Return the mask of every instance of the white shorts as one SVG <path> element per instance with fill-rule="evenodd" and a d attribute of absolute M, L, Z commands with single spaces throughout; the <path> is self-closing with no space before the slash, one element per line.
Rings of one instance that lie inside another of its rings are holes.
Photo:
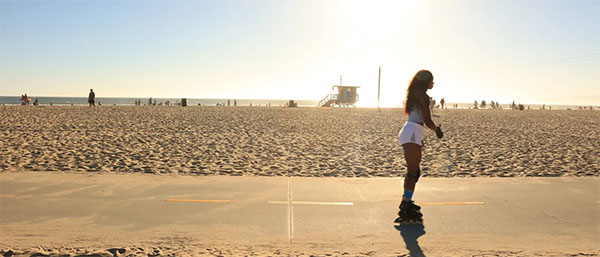
<path fill-rule="evenodd" d="M 417 144 L 421 146 L 423 146 L 423 141 L 422 141 L 424 133 L 425 133 L 425 128 L 423 125 L 413 122 L 407 121 L 399 133 L 398 138 L 401 145 L 408 143 L 412 143 Z"/>

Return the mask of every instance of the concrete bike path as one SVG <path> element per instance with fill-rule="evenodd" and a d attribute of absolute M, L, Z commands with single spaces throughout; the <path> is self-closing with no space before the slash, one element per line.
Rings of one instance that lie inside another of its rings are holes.
<path fill-rule="evenodd" d="M 0 247 L 15 248 L 30 247 L 41 242 L 47 245 L 125 244 L 153 241 L 165 244 L 199 242 L 210 244 L 279 245 L 294 250 L 344 249 L 351 248 L 366 252 L 397 254 L 408 248 L 413 255 L 441 252 L 445 249 L 477 250 L 486 249 L 517 251 L 523 250 L 569 252 L 597 252 L 600 248 L 600 177 L 571 178 L 421 178 L 413 199 L 423 207 L 424 225 L 394 226 L 393 222 L 402 193 L 402 178 L 353 178 L 241 177 L 221 176 L 207 177 L 158 175 L 23 172 L 19 173 L 0 173 Z"/>

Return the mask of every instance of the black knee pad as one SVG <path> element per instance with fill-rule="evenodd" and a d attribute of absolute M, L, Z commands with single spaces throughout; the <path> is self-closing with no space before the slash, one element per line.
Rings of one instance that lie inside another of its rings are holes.
<path fill-rule="evenodd" d="M 406 178 L 407 177 L 408 178 L 415 179 L 415 183 L 418 182 L 419 178 L 421 175 L 420 169 L 419 169 L 415 172 L 407 172 Z"/>

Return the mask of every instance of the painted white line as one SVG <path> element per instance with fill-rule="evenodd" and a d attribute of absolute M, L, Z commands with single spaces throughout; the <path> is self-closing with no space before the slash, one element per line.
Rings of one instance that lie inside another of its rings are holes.
<path fill-rule="evenodd" d="M 229 203 L 232 201 L 230 200 L 206 200 L 188 199 L 166 199 L 163 201 L 168 202 L 188 202 L 207 203 Z"/>
<path fill-rule="evenodd" d="M 485 205 L 485 202 L 425 202 L 421 204 L 424 205 Z"/>
<path fill-rule="evenodd" d="M 294 226 L 293 217 L 293 207 L 291 203 L 292 203 L 292 189 L 291 178 L 288 173 L 288 200 L 286 204 L 288 204 L 289 223 L 288 234 L 288 235 L 290 250 L 293 254 L 293 228 L 294 230 L 293 224 Z"/>
<path fill-rule="evenodd" d="M 321 202 L 301 201 L 292 201 L 291 204 L 294 205 L 294 204 L 301 205 L 324 205 L 343 206 L 351 206 L 355 204 L 352 202 Z M 272 204 L 288 204 L 291 202 L 287 201 L 270 201 L 267 203 Z"/>

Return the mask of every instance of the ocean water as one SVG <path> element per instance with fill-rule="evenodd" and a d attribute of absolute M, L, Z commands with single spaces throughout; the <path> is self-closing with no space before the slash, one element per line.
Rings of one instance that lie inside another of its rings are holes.
<path fill-rule="evenodd" d="M 229 100 L 232 107 L 235 100 L 237 101 L 237 106 L 248 106 L 251 104 L 255 106 L 259 105 L 264 106 L 270 103 L 272 107 L 283 106 L 290 100 L 265 99 L 201 99 L 188 98 L 187 101 L 188 106 L 196 106 L 200 104 L 204 106 L 215 106 L 219 104 L 227 105 L 227 101 Z M 33 101 L 37 98 L 39 103 L 42 105 L 50 105 L 50 104 L 59 106 L 82 105 L 88 105 L 87 101 L 87 97 L 44 97 L 28 96 Z M 136 100 L 140 100 L 142 105 L 148 104 L 149 98 L 118 98 L 96 97 L 96 105 L 100 102 L 104 105 L 116 105 L 121 106 L 134 105 Z M 0 96 L 0 104 L 9 105 L 21 105 L 20 96 Z M 302 107 L 316 107 L 319 101 L 317 100 L 294 100 Z M 173 105 L 178 102 L 181 102 L 181 98 L 152 98 L 152 101 L 156 100 L 156 103 L 164 103 L 168 101 Z"/>

